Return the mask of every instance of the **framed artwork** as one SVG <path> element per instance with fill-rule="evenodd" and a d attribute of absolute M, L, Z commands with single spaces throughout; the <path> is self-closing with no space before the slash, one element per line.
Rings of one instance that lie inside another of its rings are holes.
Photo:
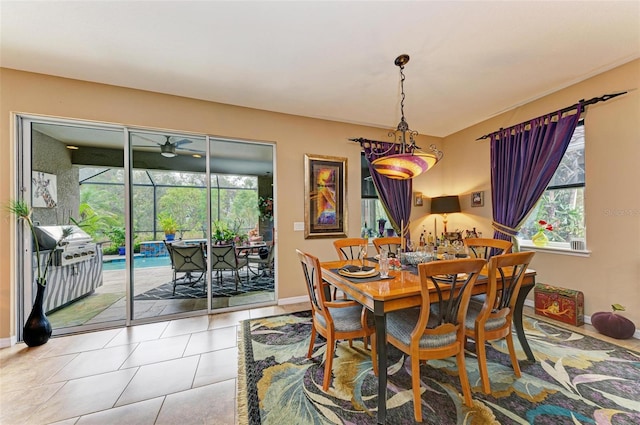
<path fill-rule="evenodd" d="M 347 158 L 304 154 L 304 168 L 305 176 L 304 180 L 305 188 L 304 193 L 305 239 L 316 238 L 335 238 L 347 236 L 347 209 L 345 204 L 346 192 Z"/>
<path fill-rule="evenodd" d="M 413 196 L 414 200 L 414 206 L 420 207 L 424 205 L 423 201 L 423 197 L 421 192 L 414 192 Z"/>
<path fill-rule="evenodd" d="M 484 193 L 483 191 L 479 191 L 477 192 L 472 192 L 471 197 L 471 206 L 474 207 L 480 207 L 484 206 Z"/>
<path fill-rule="evenodd" d="M 42 208 L 55 208 L 57 205 L 57 180 L 56 175 L 33 170 L 32 175 L 32 206 Z"/>

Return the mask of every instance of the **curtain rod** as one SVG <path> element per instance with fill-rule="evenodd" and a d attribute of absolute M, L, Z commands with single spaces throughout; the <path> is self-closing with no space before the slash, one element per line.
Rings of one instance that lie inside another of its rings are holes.
<path fill-rule="evenodd" d="M 578 103 L 572 105 L 551 113 L 552 114 L 563 113 L 571 111 L 577 109 L 580 104 L 584 107 L 589 105 L 608 100 L 627 93 L 627 91 L 617 93 L 607 94 L 599 97 L 595 97 L 586 101 L 584 99 L 579 101 Z M 500 130 L 481 136 L 475 140 L 478 141 L 488 138 L 497 133 L 503 130 L 503 128 L 498 129 Z M 544 114 L 543 116 L 537 117 L 539 118 L 551 114 Z M 534 119 L 531 119 L 524 122 L 523 123 L 532 121 Z M 522 124 L 522 123 L 511 126 L 512 127 Z"/>

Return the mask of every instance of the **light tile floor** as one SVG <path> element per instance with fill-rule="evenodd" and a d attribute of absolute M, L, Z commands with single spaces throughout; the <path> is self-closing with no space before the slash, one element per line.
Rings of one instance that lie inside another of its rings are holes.
<path fill-rule="evenodd" d="M 22 344 L 0 350 L 0 424 L 15 425 L 30 424 L 136 424 L 236 424 L 237 348 L 238 322 L 251 318 L 262 317 L 309 309 L 307 302 L 293 305 L 266 307 L 243 311 L 188 318 L 123 328 L 53 338 L 41 347 L 29 348 Z M 589 325 L 578 328 L 551 322 L 558 325 L 610 341 L 640 352 L 640 339 L 618 341 L 600 335 Z M 532 309 L 526 306 L 525 314 L 533 315 Z"/>
<path fill-rule="evenodd" d="M 194 317 L 163 322 L 52 338 L 43 346 L 30 348 L 22 344 L 0 350 L 0 425 L 42 424 L 138 424 L 237 424 L 236 404 L 237 368 L 237 340 L 239 323 L 243 320 L 310 309 L 308 303 L 290 305 L 265 307 L 242 311 Z"/>

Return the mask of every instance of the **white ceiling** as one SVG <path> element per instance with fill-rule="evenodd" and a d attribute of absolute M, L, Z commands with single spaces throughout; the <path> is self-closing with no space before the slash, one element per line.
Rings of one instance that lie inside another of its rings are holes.
<path fill-rule="evenodd" d="M 405 70 L 405 116 L 412 129 L 434 136 L 446 136 L 495 115 L 640 57 L 640 1 L 517 1 L 323 1 L 256 2 L 186 1 L 68 1 L 4 1 L 0 2 L 1 25 L 0 66 L 285 113 L 383 127 L 395 127 L 400 119 L 399 71 L 392 61 L 403 52 L 412 56 Z"/>

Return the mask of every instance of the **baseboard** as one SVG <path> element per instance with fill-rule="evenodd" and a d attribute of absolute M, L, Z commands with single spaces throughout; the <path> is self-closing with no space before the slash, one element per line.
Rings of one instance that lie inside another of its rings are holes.
<path fill-rule="evenodd" d="M 278 299 L 278 305 L 284 305 L 301 303 L 310 301 L 308 296 L 297 296 L 299 297 L 282 298 Z"/>
<path fill-rule="evenodd" d="M 17 337 L 15 336 L 10 336 L 12 337 L 4 338 L 0 338 L 0 348 L 7 348 L 12 346 L 16 344 L 17 342 Z"/>
<path fill-rule="evenodd" d="M 531 307 L 535 309 L 535 305 L 534 300 L 526 299 L 524 303 L 524 305 Z M 585 323 L 591 325 L 591 317 L 586 315 L 583 317 Z M 632 338 L 636 339 L 640 339 L 640 330 L 636 329 L 636 330 Z"/>

